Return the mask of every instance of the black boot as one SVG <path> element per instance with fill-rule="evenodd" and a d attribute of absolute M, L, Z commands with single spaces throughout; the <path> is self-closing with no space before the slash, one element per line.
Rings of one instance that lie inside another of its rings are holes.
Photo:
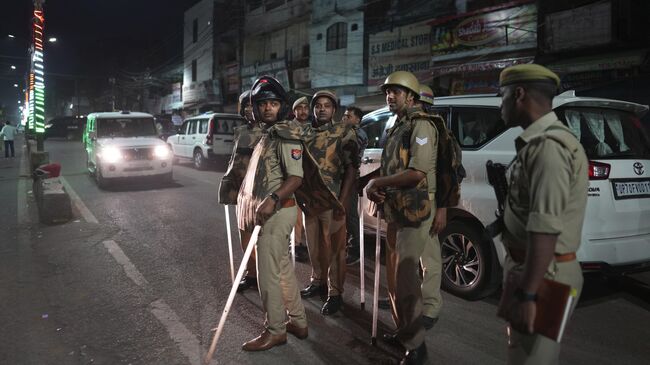
<path fill-rule="evenodd" d="M 417 349 L 411 350 L 406 351 L 405 355 L 399 365 L 419 365 L 426 364 L 428 359 L 426 344 L 423 342 Z"/>
<path fill-rule="evenodd" d="M 321 310 L 321 314 L 326 315 L 331 315 L 339 311 L 342 305 L 342 297 L 339 295 L 335 296 L 330 296 L 327 300 L 323 306 Z"/>
<path fill-rule="evenodd" d="M 252 287 L 256 287 L 257 285 L 257 281 L 256 277 L 253 277 L 245 276 L 240 282 L 238 286 L 237 292 L 239 292 L 243 291 Z"/>
<path fill-rule="evenodd" d="M 319 285 L 311 283 L 305 288 L 300 291 L 300 293 L 301 297 L 305 298 L 309 298 L 320 294 L 323 292 L 323 288 L 327 288 L 323 285 Z"/>

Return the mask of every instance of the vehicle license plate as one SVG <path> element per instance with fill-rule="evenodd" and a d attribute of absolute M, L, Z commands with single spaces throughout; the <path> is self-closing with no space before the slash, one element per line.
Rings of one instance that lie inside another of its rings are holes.
<path fill-rule="evenodd" d="M 615 200 L 624 199 L 639 198 L 643 198 L 650 197 L 650 179 L 620 179 L 618 180 L 612 180 L 614 194 Z"/>

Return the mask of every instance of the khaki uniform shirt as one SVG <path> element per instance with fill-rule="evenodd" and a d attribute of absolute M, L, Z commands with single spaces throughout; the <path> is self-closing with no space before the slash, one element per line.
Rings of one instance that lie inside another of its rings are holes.
<path fill-rule="evenodd" d="M 387 130 L 387 139 L 382 153 L 380 170 L 381 176 L 393 175 L 409 168 L 423 172 L 426 177 L 416 188 L 422 188 L 428 193 L 423 197 L 415 196 L 409 197 L 406 201 L 387 205 L 399 207 L 413 204 L 413 210 L 418 210 L 416 200 L 424 198 L 434 202 L 436 189 L 436 172 L 438 133 L 432 122 L 426 119 L 410 119 L 411 112 L 421 110 L 417 108 L 410 108 L 406 115 L 396 121 L 394 126 Z M 388 222 L 396 221 L 385 204 L 384 208 L 385 218 Z M 418 189 L 400 189 L 408 194 L 411 190 L 416 195 Z M 392 198 L 392 194 L 387 190 L 387 200 Z"/>
<path fill-rule="evenodd" d="M 358 151 L 359 147 L 357 140 L 357 135 L 351 127 L 342 123 L 334 123 L 330 122 L 318 127 L 311 127 L 304 129 L 307 136 L 306 144 L 310 152 L 318 164 L 325 182 L 329 189 L 339 196 L 342 182 L 346 169 L 350 166 L 358 170 L 360 164 L 360 160 Z"/>
<path fill-rule="evenodd" d="M 571 133 L 558 119 L 555 113 L 551 112 L 531 124 L 515 141 L 517 155 L 511 170 L 508 196 L 504 216 L 505 230 L 503 234 L 503 241 L 506 246 L 525 250 L 528 232 L 559 235 L 555 251 L 558 254 L 576 252 L 579 248 L 587 198 L 588 180 L 588 162 L 583 147 Z"/>

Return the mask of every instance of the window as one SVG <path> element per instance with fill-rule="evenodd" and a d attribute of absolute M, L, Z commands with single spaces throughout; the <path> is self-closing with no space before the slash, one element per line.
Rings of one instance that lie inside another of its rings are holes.
<path fill-rule="evenodd" d="M 197 133 L 202 134 L 207 134 L 208 132 L 208 119 L 204 119 L 200 121 L 199 132 Z"/>
<path fill-rule="evenodd" d="M 190 123 L 189 130 L 188 134 L 192 135 L 197 133 L 197 128 L 199 121 L 200 120 L 192 120 Z"/>
<path fill-rule="evenodd" d="M 323 36 L 322 33 L 318 33 L 316 38 L 318 39 L 316 40 L 322 40 Z"/>
<path fill-rule="evenodd" d="M 192 62 L 191 69 L 191 78 L 192 82 L 196 82 L 197 80 L 197 60 L 193 60 Z"/>
<path fill-rule="evenodd" d="M 310 55 L 310 48 L 309 44 L 307 44 L 302 47 L 302 57 L 304 58 L 308 58 Z"/>
<path fill-rule="evenodd" d="M 481 147 L 498 135 L 506 130 L 505 124 L 501 118 L 500 110 L 496 108 L 482 108 L 460 107 L 458 108 L 452 108 L 452 117 L 451 130 L 458 139 L 461 147 L 470 149 Z"/>
<path fill-rule="evenodd" d="M 351 30 L 352 31 L 357 31 L 358 29 L 358 24 L 354 23 L 353 25 L 352 23 Z"/>
<path fill-rule="evenodd" d="M 326 50 L 328 51 L 346 48 L 347 46 L 347 24 L 343 22 L 338 22 L 328 27 L 327 32 L 327 43 Z"/>
<path fill-rule="evenodd" d="M 277 54 L 278 53 L 274 52 L 270 54 L 270 59 L 272 60 L 277 59 Z"/>
<path fill-rule="evenodd" d="M 361 122 L 361 127 L 368 136 L 368 142 L 367 149 L 378 148 L 382 148 L 385 141 L 385 131 L 392 126 L 396 118 L 391 112 L 384 112 L 386 113 L 375 114 L 364 116 Z"/>
<path fill-rule="evenodd" d="M 580 108 L 574 107 L 558 111 L 558 116 L 570 129 L 583 146 L 588 158 L 592 159 L 605 158 L 628 159 L 650 159 L 650 139 L 636 116 L 631 113 L 617 110 L 601 108 Z"/>
<path fill-rule="evenodd" d="M 198 19 L 194 19 L 193 22 L 193 43 L 196 43 L 198 40 Z"/>

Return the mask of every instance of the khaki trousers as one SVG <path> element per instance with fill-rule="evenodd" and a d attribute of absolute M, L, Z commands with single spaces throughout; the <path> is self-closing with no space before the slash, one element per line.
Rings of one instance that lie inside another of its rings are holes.
<path fill-rule="evenodd" d="M 287 313 L 291 322 L 301 328 L 307 326 L 306 314 L 301 299 L 294 270 L 290 260 L 288 251 L 290 233 L 296 223 L 297 207 L 281 208 L 264 224 L 257 242 L 257 264 L 258 286 L 262 304 L 266 314 L 265 327 L 271 334 L 276 335 L 286 333 L 286 327 Z"/>
<path fill-rule="evenodd" d="M 328 288 L 328 296 L 335 296 L 343 294 L 346 270 L 345 258 L 346 226 L 346 219 L 334 220 L 332 216 L 333 213 L 332 209 L 316 215 L 305 215 L 305 223 L 307 243 L 312 269 L 311 283 L 315 285 L 320 285 L 323 279 L 327 276 Z"/>
<path fill-rule="evenodd" d="M 422 314 L 432 318 L 437 318 L 442 307 L 441 284 L 442 263 L 441 256 L 440 242 L 437 235 L 429 238 L 423 248 L 422 256 L 420 258 L 420 263 L 423 274 L 421 289 L 423 302 L 423 309 Z M 386 260 L 387 280 L 389 296 L 394 304 L 396 279 L 396 271 L 398 255 L 396 249 L 396 233 L 397 225 L 388 225 L 387 234 L 387 249 Z M 396 326 L 399 327 L 399 319 L 393 308 L 392 316 Z M 436 211 L 432 211 L 433 217 Z"/>
<path fill-rule="evenodd" d="M 403 227 L 391 222 L 387 230 L 387 238 L 388 246 L 394 246 L 393 252 L 387 252 L 387 277 L 393 317 L 397 327 L 397 337 L 407 350 L 414 350 L 424 342 L 425 331 L 421 319 L 423 312 L 422 279 L 420 272 L 420 260 L 426 246 L 433 246 L 433 239 L 428 233 L 433 220 L 434 212 L 418 227 Z"/>
<path fill-rule="evenodd" d="M 249 277 L 256 277 L 256 254 L 255 250 L 253 250 L 247 264 L 247 271 L 245 275 Z M 240 235 L 240 239 L 242 250 L 245 252 L 251 237 L 252 233 L 244 230 L 239 230 Z"/>
<path fill-rule="evenodd" d="M 507 364 L 516 365 L 514 364 L 536 365 L 559 364 L 560 344 L 543 336 L 534 334 L 525 334 L 517 331 L 508 326 L 507 329 L 508 345 Z M 581 268 L 577 261 L 560 263 L 552 262 L 547 273 L 546 277 L 553 280 L 569 285 L 577 291 L 577 296 L 573 302 L 572 315 L 581 293 L 583 285 L 583 277 Z M 521 270 L 521 266 L 515 263 L 508 256 L 504 269 L 504 278 L 506 278 L 508 270 Z"/>

